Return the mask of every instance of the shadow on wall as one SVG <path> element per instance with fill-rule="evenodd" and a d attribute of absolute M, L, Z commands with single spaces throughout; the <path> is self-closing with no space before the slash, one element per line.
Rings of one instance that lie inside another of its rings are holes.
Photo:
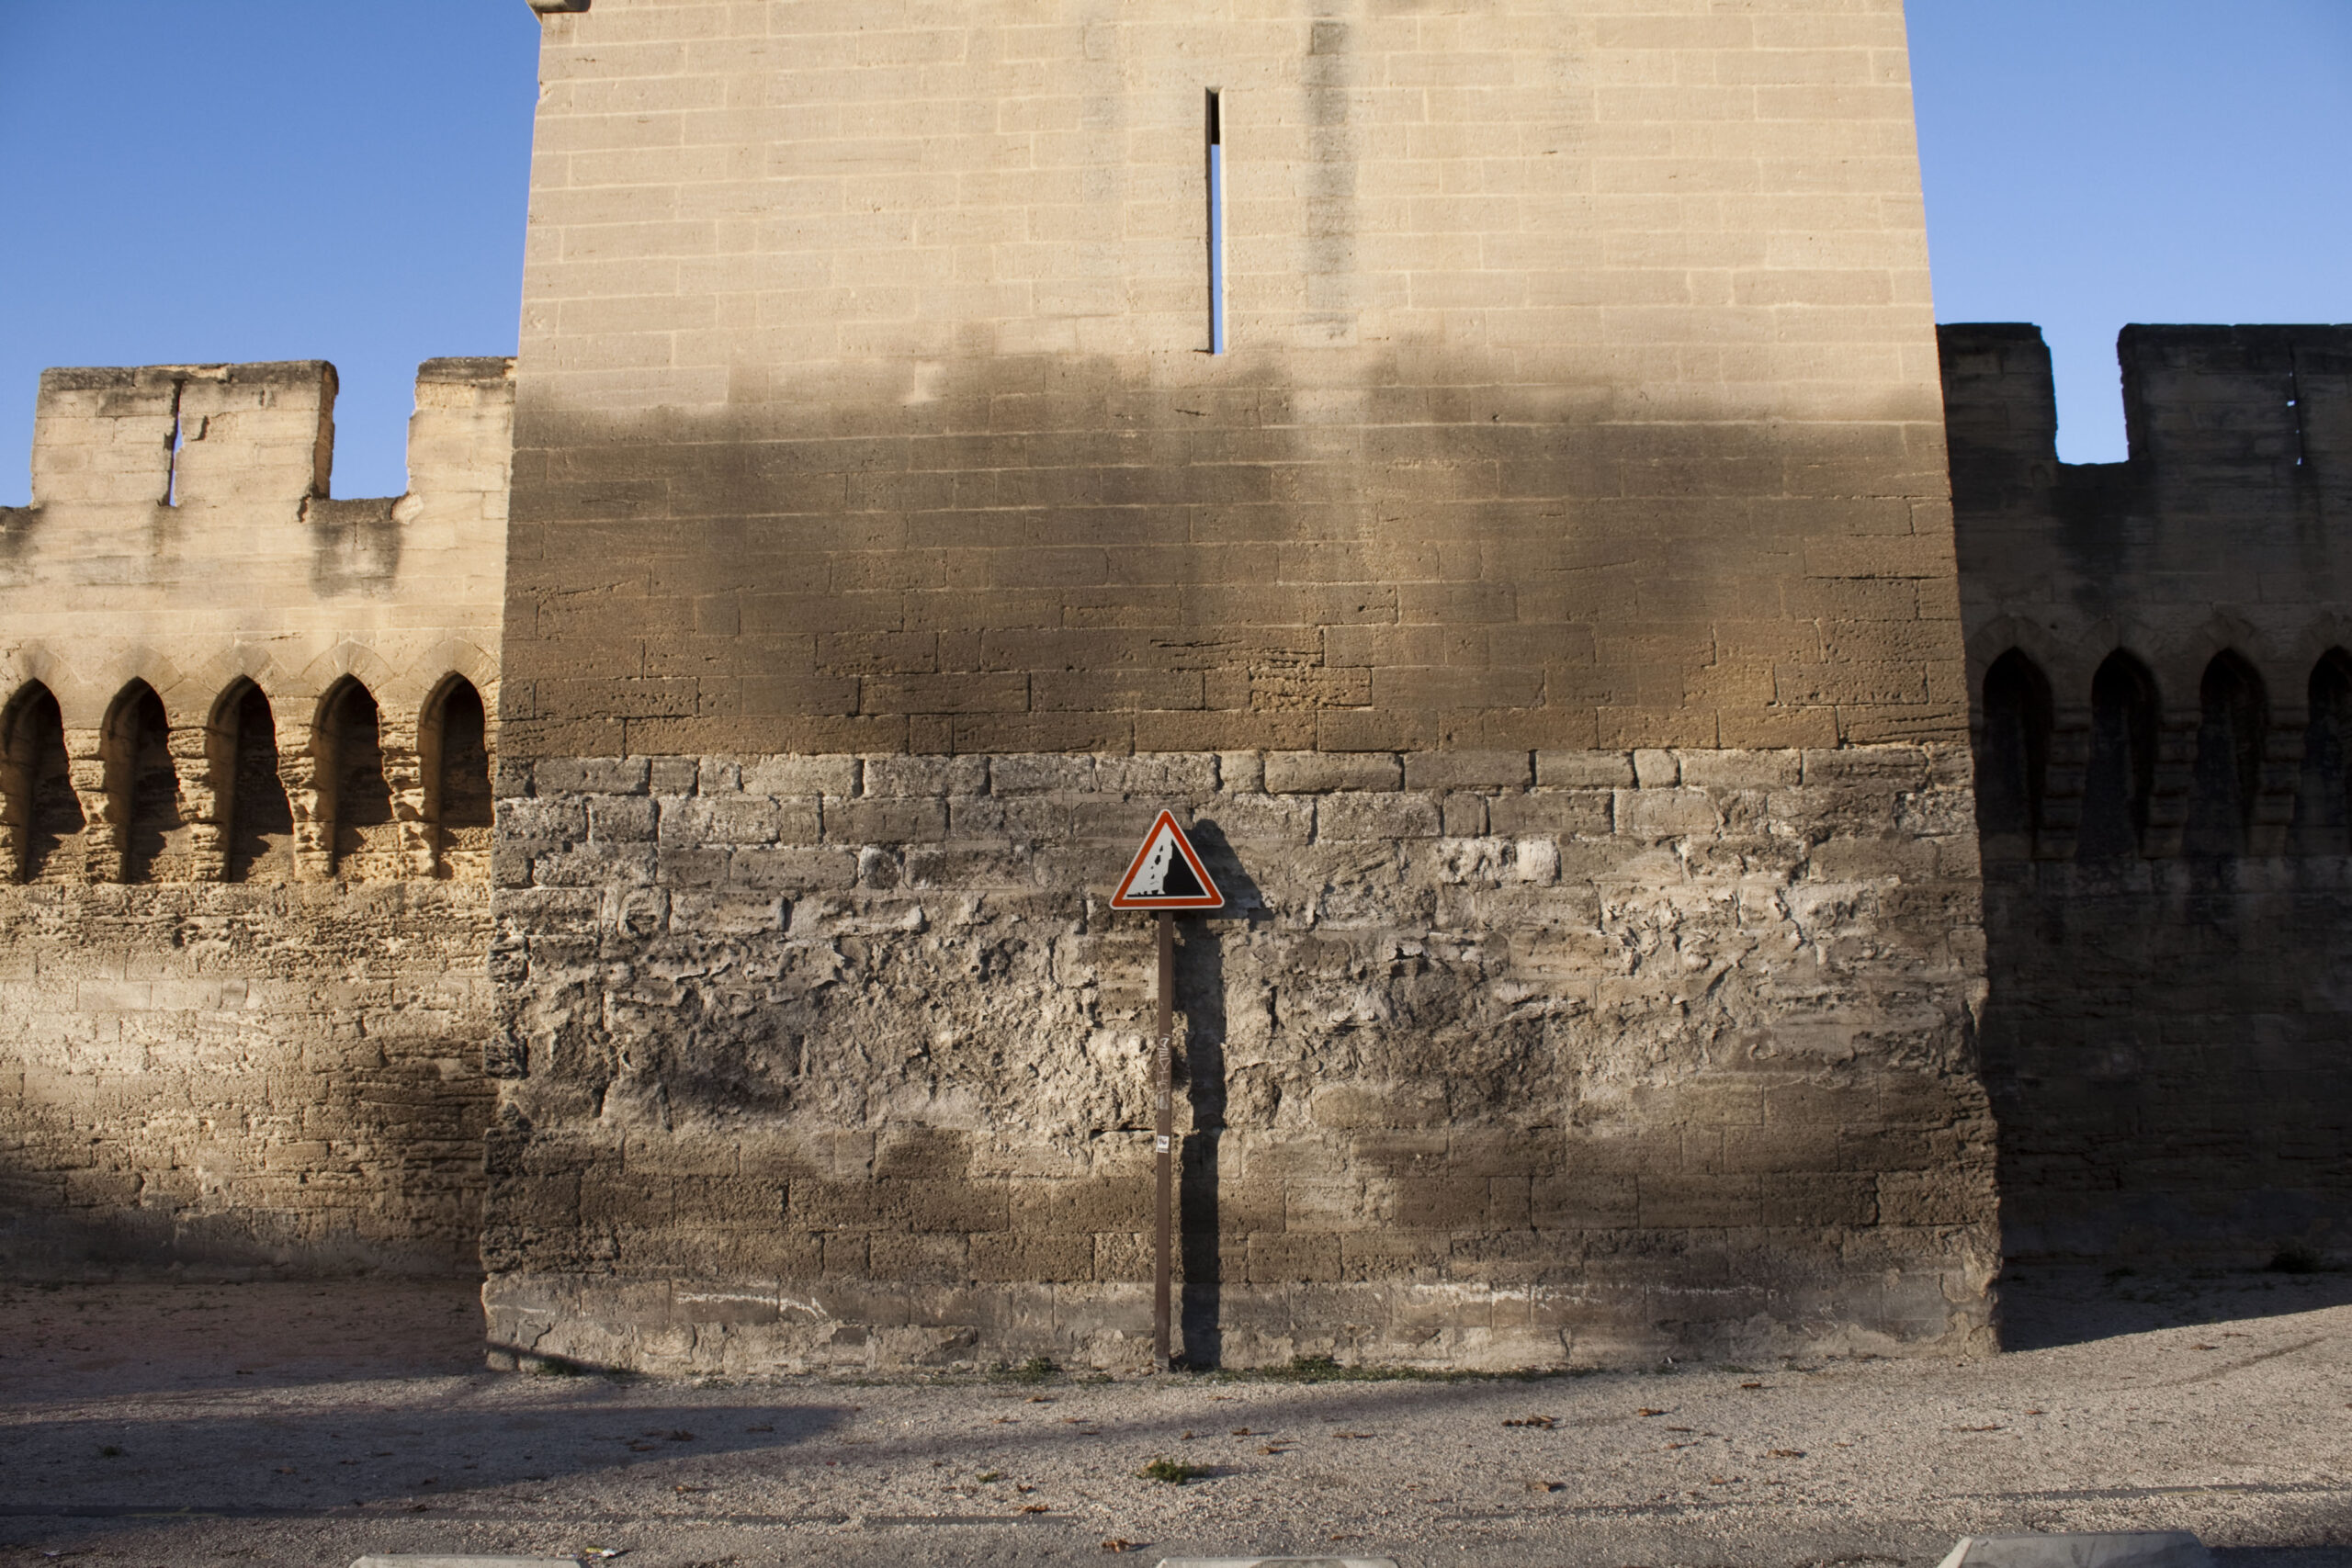
<path fill-rule="evenodd" d="M 492 1098 L 486 1082 L 450 1083 L 431 1061 L 409 1061 L 335 1074 L 311 1111 L 321 1124 L 335 1128 L 340 1152 L 329 1155 L 279 1143 L 175 1155 L 169 1113 L 129 1138 L 87 1115 L 70 1116 L 22 1100 L 0 1102 L 14 1145 L 0 1159 L 0 1275 L 17 1280 L 283 1280 L 376 1275 L 425 1280 L 476 1277 L 481 1185 L 479 1152 Z M 304 1164 L 302 1184 L 285 1184 L 277 1174 L 289 1157 Z M 180 1085 L 139 1085 L 138 1098 L 161 1101 Z"/>
<path fill-rule="evenodd" d="M 1959 738 L 1959 717 L 1929 694 L 1928 672 L 1958 649 L 1917 637 L 1913 579 L 1951 571 L 1943 539 L 1914 536 L 1890 554 L 1881 511 L 1943 491 L 1942 475 L 1890 460 L 1882 432 L 1934 414 L 1928 401 L 1891 390 L 1842 423 L 1683 404 L 1668 418 L 1589 365 L 1552 365 L 1550 382 L 1510 355 L 1356 348 L 1317 355 L 1311 392 L 1281 353 L 1238 353 L 1213 388 L 1166 384 L 1113 356 L 962 358 L 910 398 L 901 366 L 871 366 L 665 426 L 661 436 L 611 413 L 528 407 L 517 430 L 514 527 L 549 547 L 514 568 L 503 656 L 514 705 L 501 720 L 514 755 L 1813 746 Z M 602 652 L 633 640 L 662 650 L 663 680 L 603 673 Z M 1819 640 L 1822 614 L 1848 616 L 1855 639 Z M 628 588 L 651 565 L 658 592 Z"/>
<path fill-rule="evenodd" d="M 2352 699 L 2352 658 L 2334 649 L 2291 678 L 2309 692 L 2311 722 L 2300 736 L 2273 725 L 2266 677 L 2242 652 L 2223 649 L 2203 669 L 2194 710 L 2171 718 L 2148 664 L 2119 649 L 2099 664 L 2085 694 L 2056 691 L 2031 659 L 2013 649 L 1991 662 L 1979 693 L 1978 802 L 1984 850 L 1989 997 L 1981 1032 L 1984 1072 L 1999 1119 L 2004 1250 L 2012 1258 L 2168 1259 L 2258 1267 L 2277 1257 L 2342 1258 L 2352 1247 L 2352 858 L 2346 853 L 2352 782 L 2345 739 Z"/>
<path fill-rule="evenodd" d="M 1226 901 L 1226 908 L 1202 918 L 1179 919 L 1175 1006 L 1183 1017 L 1184 1056 L 1182 1067 L 1193 1130 L 1183 1140 L 1177 1203 L 1182 1288 L 1178 1314 L 1180 1344 L 1171 1350 L 1187 1365 L 1204 1368 L 1223 1364 L 1222 1281 L 1228 1269 L 1224 1256 L 1221 1201 L 1227 1093 L 1226 1051 L 1228 1031 L 1224 948 L 1227 932 L 1270 918 L 1262 893 L 1242 866 L 1230 840 L 1212 819 L 1193 823 L 1188 833 Z"/>

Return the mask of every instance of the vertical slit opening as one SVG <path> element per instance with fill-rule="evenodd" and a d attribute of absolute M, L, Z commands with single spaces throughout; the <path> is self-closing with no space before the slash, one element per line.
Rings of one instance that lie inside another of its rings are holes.
<path fill-rule="evenodd" d="M 1208 281 L 1210 343 L 1209 353 L 1221 355 L 1227 352 L 1225 195 L 1225 174 L 1222 141 L 1221 91 L 1212 88 L 1206 91 L 1206 141 L 1208 215 Z"/>
<path fill-rule="evenodd" d="M 176 506 L 177 461 L 184 444 L 184 430 L 181 412 L 181 406 L 186 382 L 175 380 L 174 384 L 170 431 L 167 440 L 167 461 L 166 484 L 162 503 L 168 507 Z"/>
<path fill-rule="evenodd" d="M 2301 468 L 2306 465 L 2307 438 L 2300 385 L 2299 366 L 2290 361 L 2289 371 L 2289 389 L 2288 405 L 2294 422 L 2295 446 L 2294 462 L 2296 467 Z"/>

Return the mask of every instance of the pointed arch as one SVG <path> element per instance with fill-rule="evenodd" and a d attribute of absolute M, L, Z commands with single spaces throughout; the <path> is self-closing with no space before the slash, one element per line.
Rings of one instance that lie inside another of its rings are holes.
<path fill-rule="evenodd" d="M 2050 684 L 2038 664 L 2014 647 L 1996 660 L 1986 672 L 1982 688 L 1981 724 L 1976 759 L 1978 821 L 1988 856 L 2021 852 L 2028 856 L 2041 830 L 2054 711 Z"/>
<path fill-rule="evenodd" d="M 2161 711 L 2158 689 L 2145 663 L 2119 649 L 2098 667 L 2092 682 L 2092 729 L 2077 856 L 2084 860 L 2115 859 L 2138 854 L 2144 844 L 2154 788 Z"/>
<path fill-rule="evenodd" d="M 2184 849 L 2191 855 L 2236 856 L 2245 852 L 2261 787 L 2268 717 L 2267 688 L 2256 668 L 2234 649 L 2224 649 L 2211 659 L 2199 682 L 2200 719 Z"/>
<path fill-rule="evenodd" d="M 435 875 L 447 879 L 470 881 L 487 880 L 492 815 L 492 795 L 487 713 L 479 690 L 466 676 L 453 672 L 442 681 L 425 705 L 419 736 L 425 795 L 425 811 L 433 840 Z"/>
<path fill-rule="evenodd" d="M 81 834 L 86 824 L 78 796 L 73 790 L 60 705 L 48 686 L 36 680 L 22 686 L 0 711 L 0 825 L 5 825 L 5 862 L 0 869 L 10 881 L 38 882 L 66 858 L 54 852 Z"/>
<path fill-rule="evenodd" d="M 285 883 L 294 878 L 294 831 L 291 807 L 280 770 L 275 714 L 264 690 L 252 678 L 241 677 L 231 682 L 216 704 L 209 729 L 211 758 L 223 843 L 223 877 L 232 882 Z"/>
<path fill-rule="evenodd" d="M 390 788 L 384 769 L 380 733 L 380 711 L 373 693 L 357 678 L 346 675 L 331 686 L 320 702 L 313 745 L 318 763 L 320 817 L 334 876 L 352 881 L 393 881 L 401 874 Z"/>
<path fill-rule="evenodd" d="M 157 692 L 143 679 L 133 679 L 119 691 L 108 710 L 100 732 L 104 785 L 113 829 L 114 879 L 128 883 L 186 879 L 186 818 L 181 807 L 177 773 L 172 758 L 169 716 Z"/>
<path fill-rule="evenodd" d="M 2338 646 L 2321 654 L 2307 682 L 2307 722 L 2292 834 L 2294 850 L 2304 854 L 2343 854 L 2352 850 L 2352 654 Z"/>

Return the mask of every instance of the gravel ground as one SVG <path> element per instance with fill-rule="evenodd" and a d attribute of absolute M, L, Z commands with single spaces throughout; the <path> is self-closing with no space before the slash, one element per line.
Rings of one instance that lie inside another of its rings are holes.
<path fill-rule="evenodd" d="M 2028 1529 L 2192 1529 L 2220 1549 L 2223 1568 L 2352 1568 L 2352 1275 L 2091 1275 L 2038 1270 L 2004 1285 L 2010 1354 L 1967 1362 L 1843 1359 L 1522 1380 L 1300 1382 L 1216 1378 L 683 1381 L 483 1372 L 470 1287 L 408 1284 L 0 1287 L 0 1567 L 62 1557 L 339 1568 L 362 1552 L 620 1551 L 645 1568 L 770 1563 L 1107 1562 L 1117 1542 L 1151 1562 L 1162 1555 L 1275 1551 L 1390 1556 L 1408 1564 L 1930 1564 L 1959 1534 Z M 1159 1457 L 1200 1472 L 1182 1485 L 1136 1475 Z"/>

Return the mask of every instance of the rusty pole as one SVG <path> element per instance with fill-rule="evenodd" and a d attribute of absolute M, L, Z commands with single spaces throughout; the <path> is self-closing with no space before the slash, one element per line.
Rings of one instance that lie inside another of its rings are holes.
<path fill-rule="evenodd" d="M 1172 1202 L 1172 1000 L 1174 968 L 1173 913 L 1163 909 L 1158 913 L 1158 1031 L 1155 1055 L 1156 1104 L 1154 1311 L 1156 1370 L 1165 1370 L 1170 1362 L 1171 1318 L 1170 1309 Z"/>

